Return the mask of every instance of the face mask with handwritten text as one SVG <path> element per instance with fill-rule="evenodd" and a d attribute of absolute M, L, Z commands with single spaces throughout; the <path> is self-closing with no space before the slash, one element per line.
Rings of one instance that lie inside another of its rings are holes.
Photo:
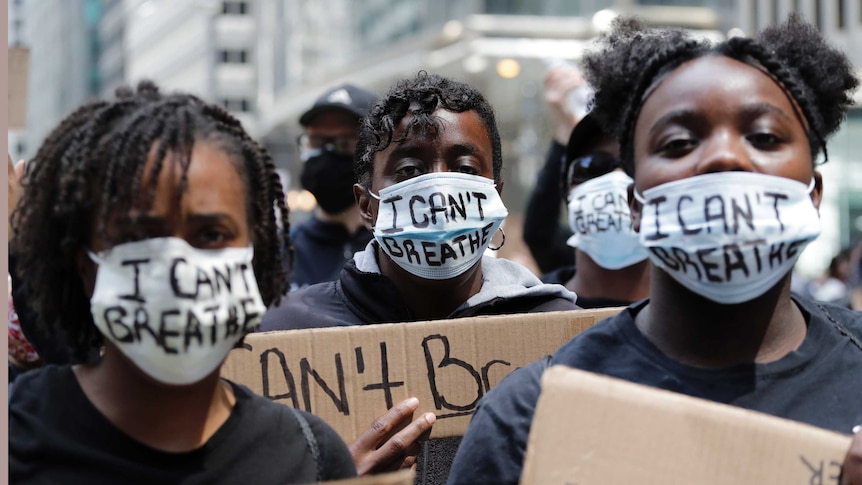
<path fill-rule="evenodd" d="M 638 234 L 633 231 L 627 196 L 628 187 L 632 182 L 632 178 L 620 171 L 613 171 L 604 175 L 586 181 L 574 187 L 569 194 L 569 222 L 573 234 L 566 243 L 584 252 L 597 264 L 603 268 L 613 270 L 624 268 L 643 261 L 647 258 L 647 252 L 640 243 Z"/>
<path fill-rule="evenodd" d="M 421 175 L 382 189 L 378 195 L 370 194 L 380 201 L 374 236 L 383 251 L 404 270 L 421 278 L 437 280 L 449 279 L 462 274 L 478 262 L 508 213 L 495 187 L 494 181 L 485 177 L 452 172 Z"/>
<path fill-rule="evenodd" d="M 90 303 L 93 319 L 103 336 L 110 341 L 143 372 L 159 382 L 174 385 L 185 385 L 197 382 L 216 370 L 236 343 L 253 327 L 258 324 L 265 310 L 252 267 L 253 247 L 244 247 L 207 250 L 194 248 L 181 238 L 162 237 L 121 244 L 99 254 L 90 253 L 91 259 L 99 265 L 93 294 Z"/>
<path fill-rule="evenodd" d="M 649 252 L 651 261 L 688 289 L 718 303 L 733 304 L 752 300 L 762 295 L 780 281 L 792 268 L 801 252 L 821 232 L 819 215 L 810 196 L 814 181 L 809 186 L 789 178 L 746 172 L 721 172 L 692 177 L 656 186 L 634 196 L 643 204 L 639 239 Z"/>

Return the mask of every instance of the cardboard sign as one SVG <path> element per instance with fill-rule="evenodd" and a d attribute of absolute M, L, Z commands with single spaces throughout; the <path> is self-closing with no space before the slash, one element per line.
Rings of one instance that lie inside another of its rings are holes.
<path fill-rule="evenodd" d="M 9 47 L 8 53 L 8 129 L 13 130 L 23 130 L 26 126 L 27 96 L 27 86 L 29 74 L 29 70 L 30 54 L 29 49 L 20 47 Z"/>
<path fill-rule="evenodd" d="M 850 444 L 850 437 L 808 425 L 756 412 L 564 367 L 555 366 L 546 371 L 542 380 L 542 391 L 531 430 L 522 479 L 522 484 L 687 484 L 837 484 L 841 466 Z"/>
<path fill-rule="evenodd" d="M 349 479 L 344 479 L 335 481 L 321 482 L 325 485 L 413 485 L 415 478 L 415 471 L 412 469 L 406 469 L 384 474 L 379 474 Z"/>
<path fill-rule="evenodd" d="M 511 315 L 435 321 L 260 333 L 247 335 L 242 348 L 232 350 L 222 368 L 222 376 L 247 386 L 253 391 L 278 402 L 314 413 L 331 425 L 347 442 L 351 442 L 377 418 L 394 405 L 411 396 L 419 397 L 420 407 L 417 413 L 434 412 L 437 417 L 431 437 L 462 436 L 478 400 L 512 370 L 550 354 L 573 336 L 600 320 L 618 313 L 620 308 L 607 309 Z"/>

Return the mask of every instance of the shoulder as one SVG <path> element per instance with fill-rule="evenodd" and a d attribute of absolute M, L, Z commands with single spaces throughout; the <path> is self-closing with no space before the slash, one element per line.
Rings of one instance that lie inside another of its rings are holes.
<path fill-rule="evenodd" d="M 257 331 L 269 331 L 327 327 L 353 324 L 351 314 L 344 304 L 338 288 L 337 280 L 312 285 L 295 291 L 288 292 L 281 300 L 278 306 L 269 308 L 263 317 Z"/>
<path fill-rule="evenodd" d="M 332 428 L 316 416 L 269 400 L 252 392 L 245 386 L 231 382 L 239 405 L 242 440 L 257 449 L 255 454 L 257 462 L 266 461 L 276 463 L 280 460 L 290 460 L 284 467 L 297 476 L 315 476 L 322 480 L 329 480 L 356 476 L 355 466 L 346 444 Z"/>
<path fill-rule="evenodd" d="M 10 409 L 23 405 L 46 405 L 52 396 L 56 394 L 61 396 L 68 393 L 68 388 L 76 383 L 74 375 L 70 365 L 47 365 L 21 374 L 9 388 L 9 403 Z"/>
<path fill-rule="evenodd" d="M 557 350 L 552 359 L 554 364 L 561 364 L 579 368 L 589 367 L 588 363 L 597 359 L 602 360 L 613 359 L 615 355 L 622 353 L 627 357 L 631 353 L 628 340 L 624 335 L 629 331 L 638 332 L 634 325 L 633 314 L 640 310 L 646 304 L 647 300 L 643 300 L 629 306 L 617 314 L 597 322 L 591 327 L 576 335 Z"/>
<path fill-rule="evenodd" d="M 353 458 L 346 444 L 333 428 L 320 418 L 312 414 L 299 410 L 292 410 L 297 418 L 306 422 L 313 437 L 312 441 L 316 442 L 319 452 L 319 463 L 323 480 L 332 480 L 356 476 L 357 472 Z"/>

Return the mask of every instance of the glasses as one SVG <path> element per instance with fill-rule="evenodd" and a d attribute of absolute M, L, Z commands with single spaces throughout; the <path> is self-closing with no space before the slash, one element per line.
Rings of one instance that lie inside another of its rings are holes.
<path fill-rule="evenodd" d="M 569 187 L 579 184 L 591 179 L 607 174 L 621 166 L 620 160 L 616 157 L 603 152 L 596 152 L 568 161 L 566 179 Z"/>
<path fill-rule="evenodd" d="M 311 152 L 316 153 L 324 151 L 329 151 L 337 154 L 353 156 L 356 148 L 357 140 L 356 136 L 341 136 L 327 137 L 323 136 L 302 134 L 297 138 L 297 143 L 301 153 Z"/>

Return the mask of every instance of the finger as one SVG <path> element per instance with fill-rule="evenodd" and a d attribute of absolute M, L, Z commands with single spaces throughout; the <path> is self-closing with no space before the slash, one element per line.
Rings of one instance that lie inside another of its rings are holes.
<path fill-rule="evenodd" d="M 373 450 L 381 443 L 388 439 L 394 432 L 412 419 L 412 415 L 419 406 L 419 402 L 418 398 L 413 397 L 399 403 L 374 421 L 369 428 L 362 433 L 350 446 L 351 452 L 356 448 L 358 450 Z"/>
<path fill-rule="evenodd" d="M 13 162 L 11 156 L 12 155 L 7 154 L 8 160 L 8 175 L 12 176 L 15 172 Z"/>
<path fill-rule="evenodd" d="M 417 456 L 421 449 L 421 442 L 427 438 L 436 419 L 433 413 L 425 413 L 419 418 L 415 420 L 406 428 L 389 439 L 378 449 L 366 455 L 357 462 L 357 469 L 360 475 L 390 472 L 403 468 L 412 466 L 415 462 Z M 353 461 L 357 461 L 355 455 Z"/>
<path fill-rule="evenodd" d="M 379 449 L 375 451 L 373 461 L 380 466 L 386 466 L 393 463 L 401 463 L 408 457 L 415 457 L 419 452 L 421 448 L 421 441 L 425 439 L 429 436 L 433 425 L 436 421 L 436 416 L 432 413 L 425 413 L 411 423 L 405 428 L 386 441 Z"/>

